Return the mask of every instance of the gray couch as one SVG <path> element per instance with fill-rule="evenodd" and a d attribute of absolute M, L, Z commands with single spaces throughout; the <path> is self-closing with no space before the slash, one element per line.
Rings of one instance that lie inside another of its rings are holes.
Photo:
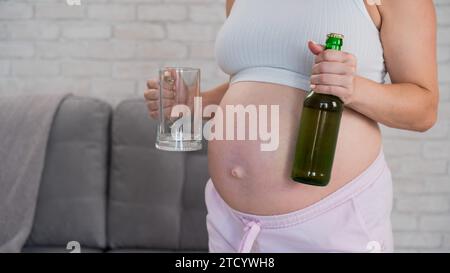
<path fill-rule="evenodd" d="M 207 252 L 207 236 L 205 223 L 206 211 L 204 200 L 204 187 L 208 178 L 206 148 L 206 142 L 202 151 L 185 153 L 165 152 L 155 149 L 156 123 L 148 118 L 144 101 L 138 99 L 124 101 L 113 110 L 108 104 L 92 98 L 70 97 L 62 103 L 55 117 L 48 144 L 44 171 L 42 177 L 33 227 L 23 252 L 70 252 L 66 248 L 68 241 L 79 241 L 82 252 Z"/>

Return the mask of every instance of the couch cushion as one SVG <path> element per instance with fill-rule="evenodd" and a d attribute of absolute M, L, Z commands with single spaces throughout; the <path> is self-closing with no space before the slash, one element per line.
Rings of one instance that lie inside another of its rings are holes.
<path fill-rule="evenodd" d="M 206 142 L 202 151 L 184 153 L 160 151 L 155 148 L 157 123 L 148 117 L 144 100 L 126 100 L 118 105 L 113 115 L 112 136 L 112 154 L 108 222 L 108 236 L 109 246 L 113 249 L 147 249 L 170 250 L 207 250 L 207 245 L 206 222 L 205 224 L 206 210 L 204 202 L 204 187 L 208 178 L 206 155 Z"/>
<path fill-rule="evenodd" d="M 28 247 L 39 246 L 58 246 L 65 248 L 68 241 L 78 241 L 83 247 L 102 248 L 106 247 L 106 191 L 108 156 L 109 126 L 111 114 L 110 105 L 91 98 L 69 97 L 61 104 L 54 121 L 49 139 L 45 165 L 40 187 L 38 200 L 33 228 L 27 243 Z"/>

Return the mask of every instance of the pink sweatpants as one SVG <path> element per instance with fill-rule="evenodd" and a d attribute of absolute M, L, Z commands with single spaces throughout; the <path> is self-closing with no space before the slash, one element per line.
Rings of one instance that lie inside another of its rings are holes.
<path fill-rule="evenodd" d="M 382 148 L 375 161 L 360 175 L 338 190 L 316 203 L 298 211 L 280 215 L 268 216 L 258 216 L 237 211 L 228 206 L 215 189 L 211 179 L 207 182 L 205 190 L 205 199 L 208 212 L 207 217 L 207 227 L 209 238 L 209 252 L 216 252 L 379 252 L 393 252 L 393 238 L 390 218 L 392 207 L 392 182 L 391 173 L 386 163 Z"/>

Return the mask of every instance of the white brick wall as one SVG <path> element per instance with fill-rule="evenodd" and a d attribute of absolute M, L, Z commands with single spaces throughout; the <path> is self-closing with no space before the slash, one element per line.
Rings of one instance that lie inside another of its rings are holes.
<path fill-rule="evenodd" d="M 198 66 L 203 70 L 202 79 L 203 91 L 227 80 L 227 76 L 218 69 L 213 56 L 213 44 L 217 31 L 225 18 L 223 0 L 81 0 L 81 6 L 68 6 L 65 0 L 0 0 L 0 93 L 23 92 L 60 92 L 67 91 L 101 98 L 115 105 L 124 98 L 133 97 L 141 97 L 147 79 L 157 76 L 157 69 L 164 65 L 183 65 Z"/>
<path fill-rule="evenodd" d="M 99 97 L 114 104 L 127 97 L 142 97 L 146 79 L 155 77 L 159 66 L 168 65 L 186 65 L 200 67 L 202 71 L 202 89 L 206 90 L 229 79 L 216 65 L 213 52 L 213 43 L 217 32 L 224 20 L 224 0 L 81 0 L 81 6 L 68 6 L 64 0 L 0 0 L 0 93 L 37 92 L 58 92 L 67 91 L 77 94 Z M 441 93 L 440 111 L 438 124 L 428 132 L 421 134 L 383 127 L 385 153 L 394 177 L 395 197 L 393 220 L 396 244 L 399 251 L 450 251 L 450 0 L 436 0 L 439 26 L 438 50 Z"/>

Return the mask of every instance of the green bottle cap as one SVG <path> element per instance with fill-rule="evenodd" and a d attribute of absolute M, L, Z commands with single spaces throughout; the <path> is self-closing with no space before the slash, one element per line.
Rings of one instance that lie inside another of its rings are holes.
<path fill-rule="evenodd" d="M 327 38 L 333 38 L 344 39 L 344 35 L 343 34 L 333 33 L 329 33 L 327 36 Z"/>
<path fill-rule="evenodd" d="M 341 50 L 343 43 L 344 36 L 343 34 L 333 33 L 329 33 L 327 36 L 326 46 L 325 47 L 326 49 Z"/>

